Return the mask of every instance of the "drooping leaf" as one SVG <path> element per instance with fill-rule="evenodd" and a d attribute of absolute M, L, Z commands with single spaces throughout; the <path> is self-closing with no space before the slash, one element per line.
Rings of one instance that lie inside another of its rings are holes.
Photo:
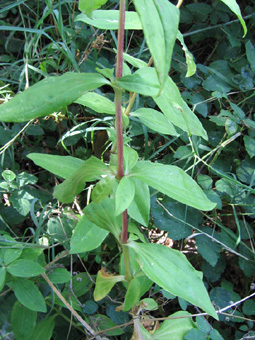
<path fill-rule="evenodd" d="M 125 281 L 125 276 L 121 275 L 112 275 L 106 272 L 105 268 L 102 269 L 97 272 L 96 283 L 96 284 L 94 292 L 94 297 L 95 301 L 98 301 L 104 298 L 110 291 L 117 282 Z"/>
<path fill-rule="evenodd" d="M 31 337 L 28 339 L 26 340 L 50 340 L 52 337 L 53 332 L 55 325 L 55 321 L 56 315 L 53 315 L 43 320 L 37 324 Z"/>
<path fill-rule="evenodd" d="M 135 195 L 135 186 L 133 182 L 133 179 L 127 176 L 124 176 L 120 181 L 117 188 L 116 192 L 115 205 L 116 203 L 115 211 L 115 215 L 118 216 L 119 215 L 128 208 L 131 204 Z"/>
<path fill-rule="evenodd" d="M 91 91 L 105 84 L 109 84 L 108 80 L 99 74 L 87 73 L 77 73 L 67 72 L 61 76 L 55 77 L 50 77 L 39 82 L 16 96 L 8 102 L 0 106 L 0 121 L 9 122 L 24 122 L 36 118 L 49 115 L 71 104 L 85 92 L 87 91 Z"/>
<path fill-rule="evenodd" d="M 85 252 L 88 252 L 97 248 L 104 240 L 108 234 L 110 232 L 98 227 L 87 219 L 85 215 L 84 215 L 80 221 L 78 223 L 75 228 L 71 239 L 71 244 L 70 242 L 71 248 L 70 253 L 73 254 Z"/>
<path fill-rule="evenodd" d="M 41 293 L 35 284 L 31 281 L 27 279 L 23 278 L 15 278 L 12 283 L 14 293 L 19 302 L 25 306 L 26 307 L 34 311 L 43 312 L 45 313 L 47 309 L 46 306 L 45 301 Z"/>
<path fill-rule="evenodd" d="M 245 36 L 247 32 L 247 28 L 244 20 L 243 20 L 239 5 L 238 4 L 235 0 L 220 0 L 227 5 L 230 9 L 238 18 L 239 19 L 244 31 L 244 36 Z"/>
<path fill-rule="evenodd" d="M 79 0 L 79 9 L 80 11 L 84 11 L 87 15 L 87 16 L 91 18 L 92 16 L 93 11 L 100 8 L 102 6 L 108 1 L 106 0 Z"/>
<path fill-rule="evenodd" d="M 214 203 L 209 200 L 195 181 L 181 169 L 175 166 L 160 164 L 162 163 L 152 163 L 148 161 L 139 161 L 135 166 L 130 174 L 135 177 L 152 187 L 170 197 L 180 202 L 191 206 L 197 209 L 204 210 L 211 210 L 215 207 L 215 203 Z"/>
<path fill-rule="evenodd" d="M 180 31 L 178 31 L 177 38 L 180 42 L 182 46 L 182 48 L 185 54 L 186 62 L 187 66 L 187 70 L 186 77 L 190 77 L 195 74 L 196 70 L 196 65 L 193 59 L 193 57 L 191 53 L 189 51 L 184 41 L 184 40 L 183 36 Z"/>
<path fill-rule="evenodd" d="M 97 157 L 92 156 L 86 161 L 70 176 L 62 183 L 54 188 L 54 194 L 55 197 L 62 202 L 67 203 L 71 203 L 74 199 L 74 197 L 82 191 L 86 182 L 88 182 L 100 179 L 102 175 L 109 173 L 107 166 L 103 162 L 96 158 Z"/>
<path fill-rule="evenodd" d="M 161 324 L 159 328 L 152 336 L 153 340 L 159 340 L 180 339 L 184 339 L 184 337 L 188 331 L 196 327 L 194 321 L 193 323 L 192 317 L 188 318 L 181 318 L 184 316 L 191 316 L 191 314 L 187 312 L 183 311 L 181 311 L 170 315 L 169 317 L 176 317 L 176 318 L 177 319 L 172 319 L 166 320 Z M 177 316 L 178 317 L 180 317 L 178 320 Z"/>
<path fill-rule="evenodd" d="M 133 249 L 136 255 L 139 264 L 142 270 L 147 276 L 161 287 L 174 295 L 178 296 L 195 305 L 201 308 L 214 318 L 218 319 L 217 315 L 212 305 L 202 279 L 202 273 L 195 270 L 183 254 L 180 252 L 162 245 L 146 243 L 148 244 L 131 241 L 126 245 Z"/>
<path fill-rule="evenodd" d="M 7 266 L 7 270 L 11 275 L 21 277 L 32 277 L 37 276 L 41 274 L 45 271 L 43 267 L 36 262 L 28 260 L 22 259 L 18 259 Z"/>
<path fill-rule="evenodd" d="M 94 92 L 87 92 L 77 99 L 77 100 L 74 102 L 79 104 L 90 108 L 99 113 L 114 115 L 115 113 L 115 104 L 110 100 L 104 96 Z"/>
<path fill-rule="evenodd" d="M 130 116 L 138 117 L 141 122 L 148 127 L 153 130 L 159 133 L 176 136 L 180 135 L 176 132 L 176 131 L 173 125 L 163 114 L 156 110 L 149 108 L 141 108 L 136 111 L 131 113 Z"/>
<path fill-rule="evenodd" d="M 128 212 L 129 216 L 138 222 L 145 226 L 147 226 L 149 221 L 150 203 L 150 195 L 148 185 L 139 180 L 135 178 L 133 178 L 133 182 L 135 187 L 135 195 L 131 204 L 128 208 Z"/>
<path fill-rule="evenodd" d="M 79 167 L 80 168 L 84 163 L 84 161 L 80 159 L 74 157 L 68 156 L 63 156 L 46 154 L 36 153 L 31 153 L 26 156 L 30 159 L 37 165 L 51 172 L 56 175 L 65 179 L 66 179 L 75 173 Z M 58 165 L 61 164 L 61 166 Z"/>
<path fill-rule="evenodd" d="M 97 10 L 93 12 L 93 19 L 89 18 L 86 14 L 79 14 L 75 19 L 75 21 L 80 21 L 84 22 L 89 25 L 102 29 L 116 30 L 118 29 L 119 15 L 119 11 L 117 10 Z M 142 30 L 142 26 L 139 17 L 137 13 L 132 11 L 126 11 L 125 16 L 125 29 L 128 30 Z"/>
<path fill-rule="evenodd" d="M 143 27 L 145 38 L 154 62 L 160 84 L 162 90 L 169 72 L 173 49 L 178 31 L 179 17 L 179 11 L 177 7 L 172 4 L 167 0 L 134 0 L 135 7 Z"/>
<path fill-rule="evenodd" d="M 19 301 L 16 301 L 13 308 L 11 315 L 11 320 L 12 330 L 16 339 L 19 340 L 26 340 L 31 336 L 36 325 L 37 316 L 37 312 L 31 310 L 22 305 L 21 305 Z"/>
<path fill-rule="evenodd" d="M 105 200 L 98 204 L 97 204 L 93 202 L 86 206 L 84 210 L 84 213 L 88 220 L 100 228 L 101 228 L 110 232 L 114 235 L 116 239 L 119 239 L 119 237 L 121 230 L 121 216 L 115 216 L 114 212 L 115 210 L 115 202 L 113 199 L 107 198 Z"/>

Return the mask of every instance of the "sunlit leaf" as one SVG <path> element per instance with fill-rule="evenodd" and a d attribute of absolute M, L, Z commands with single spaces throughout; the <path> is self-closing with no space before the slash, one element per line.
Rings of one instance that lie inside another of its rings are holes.
<path fill-rule="evenodd" d="M 81 11 L 85 11 L 86 15 L 91 18 L 92 14 L 94 10 L 98 9 L 108 1 L 106 0 L 79 0 L 79 10 Z"/>
<path fill-rule="evenodd" d="M 112 275 L 106 272 L 107 271 L 103 268 L 104 269 L 99 270 L 97 274 L 96 280 L 96 284 L 94 292 L 94 297 L 95 301 L 98 301 L 104 298 L 110 291 L 114 285 L 118 282 L 124 281 L 125 280 L 125 276 L 121 275 Z"/>

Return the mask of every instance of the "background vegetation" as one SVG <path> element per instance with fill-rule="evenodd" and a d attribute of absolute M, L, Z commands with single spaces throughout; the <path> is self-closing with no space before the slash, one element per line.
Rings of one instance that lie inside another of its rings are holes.
<path fill-rule="evenodd" d="M 182 46 L 176 42 L 170 75 L 181 91 L 182 96 L 198 117 L 208 134 L 208 142 L 194 135 L 190 140 L 185 132 L 175 138 L 146 126 L 131 116 L 127 136 L 132 138 L 132 144 L 141 159 L 179 166 L 197 180 L 210 199 L 217 203 L 217 209 L 205 214 L 177 202 L 151 190 L 151 221 L 148 229 L 140 228 L 145 238 L 181 250 L 188 258 L 195 268 L 203 272 L 204 280 L 216 309 L 221 309 L 243 299 L 243 303 L 237 305 L 220 315 L 220 321 L 196 318 L 198 327 L 184 339 L 231 339 L 254 339 L 255 301 L 246 297 L 254 293 L 254 258 L 255 155 L 254 86 L 255 66 L 254 15 L 255 1 L 238 1 L 248 29 L 245 37 L 240 23 L 226 5 L 217 1 L 185 1 L 181 7 L 180 29 L 197 65 L 196 74 L 186 78 L 187 68 Z M 98 331 L 127 323 L 125 328 L 117 328 L 106 333 L 109 339 L 130 339 L 133 331 L 129 326 L 130 315 L 126 312 L 115 312 L 123 298 L 123 288 L 121 284 L 115 286 L 106 298 L 96 303 L 93 298 L 95 275 L 103 267 L 114 274 L 119 268 L 119 250 L 113 237 L 109 235 L 96 250 L 69 255 L 71 237 L 87 198 L 90 187 L 71 204 L 61 204 L 52 196 L 53 188 L 61 179 L 36 166 L 27 156 L 31 152 L 73 156 L 85 160 L 92 155 L 109 161 L 109 144 L 111 139 L 106 130 L 114 125 L 114 118 L 96 112 L 80 104 L 73 104 L 59 112 L 25 123 L 0 123 L 0 167 L 2 177 L 0 184 L 0 250 L 3 261 L 32 258 L 46 268 L 50 268 L 48 275 L 74 309 Z M 79 13 L 77 2 L 72 0 L 44 1 L 23 0 L 15 1 L 2 0 L 0 6 L 0 99 L 3 104 L 18 93 L 50 75 L 59 75 L 68 71 L 83 72 L 95 72 L 96 68 L 113 68 L 115 64 L 116 32 L 96 29 L 75 19 Z M 47 313 L 30 311 L 20 304 L 7 281 L 0 294 L 0 339 L 81 339 L 85 336 L 83 328 L 73 317 L 58 297 L 52 298 L 52 290 L 42 277 L 36 276 L 34 281 L 42 293 L 47 306 Z M 149 314 L 155 318 L 164 318 L 180 309 L 193 313 L 201 312 L 180 298 L 173 296 L 154 284 L 145 297 L 153 298 L 159 307 Z M 126 31 L 125 48 L 130 55 L 148 62 L 151 57 L 141 31 Z M 137 96 L 134 107 L 156 108 L 156 104 L 148 97 Z M 119 1 L 109 0 L 104 8 L 116 9 Z M 105 86 L 104 95 L 113 101 L 111 90 Z M 158 327 L 156 322 L 145 325 L 148 330 Z M 13 253 L 14 242 L 21 246 Z M 128 9 L 134 8 L 131 1 Z M 220 333 L 212 333 L 213 328 Z"/>

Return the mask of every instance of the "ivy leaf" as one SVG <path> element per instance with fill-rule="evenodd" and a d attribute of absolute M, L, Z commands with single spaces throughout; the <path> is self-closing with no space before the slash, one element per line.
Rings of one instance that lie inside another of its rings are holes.
<path fill-rule="evenodd" d="M 79 0 L 79 5 L 78 7 L 80 11 L 84 11 L 87 15 L 88 17 L 92 18 L 92 12 L 97 9 L 98 9 L 108 1 L 106 0 Z"/>

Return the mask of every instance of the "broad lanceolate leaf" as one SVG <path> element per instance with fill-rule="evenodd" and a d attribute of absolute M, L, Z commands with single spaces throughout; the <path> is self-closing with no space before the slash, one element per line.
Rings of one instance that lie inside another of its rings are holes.
<path fill-rule="evenodd" d="M 45 301 L 41 293 L 35 284 L 27 279 L 23 278 L 15 278 L 12 283 L 13 288 L 15 295 L 19 302 L 25 306 L 26 307 L 34 311 L 42 312 L 46 312 L 46 306 Z"/>
<path fill-rule="evenodd" d="M 133 149 L 129 147 L 125 146 L 124 147 L 124 171 L 125 175 L 129 174 L 130 170 L 134 167 L 138 160 L 138 153 Z"/>
<path fill-rule="evenodd" d="M 22 259 L 18 259 L 10 264 L 11 265 L 7 266 L 7 270 L 11 275 L 21 277 L 32 277 L 37 276 L 41 274 L 45 271 L 43 267 L 36 262 L 29 260 Z"/>
<path fill-rule="evenodd" d="M 86 182 L 88 182 L 100 179 L 102 175 L 109 173 L 109 169 L 103 162 L 96 158 L 97 157 L 92 156 L 86 161 L 69 177 L 65 181 L 59 185 L 55 187 L 54 192 L 55 197 L 62 202 L 67 203 L 71 203 L 74 199 L 74 197 L 82 191 Z"/>
<path fill-rule="evenodd" d="M 114 213 L 115 209 L 115 202 L 113 199 L 107 198 L 102 202 L 98 204 L 97 204 L 93 202 L 86 206 L 84 210 L 84 213 L 88 220 L 97 226 L 112 233 L 118 241 L 121 230 L 121 215 L 117 216 L 116 217 Z"/>
<path fill-rule="evenodd" d="M 46 154 L 36 153 L 31 153 L 26 156 L 30 159 L 37 165 L 56 175 L 65 179 L 66 179 L 75 173 L 79 167 L 80 168 L 84 163 L 84 161 L 80 159 L 74 157 L 68 156 L 62 156 Z"/>
<path fill-rule="evenodd" d="M 108 1 L 106 0 L 79 0 L 79 10 L 81 11 L 85 11 L 88 17 L 91 17 L 94 10 L 98 9 Z"/>
<path fill-rule="evenodd" d="M 85 215 L 84 215 L 80 221 L 79 221 L 74 230 L 71 240 L 71 248 L 70 253 L 73 254 L 79 253 L 86 252 L 96 249 L 104 240 L 108 234 L 109 232 L 97 226 L 89 221 Z"/>
<path fill-rule="evenodd" d="M 53 315 L 45 319 L 37 324 L 32 335 L 29 339 L 25 339 L 28 340 L 50 340 L 52 337 L 53 332 L 55 325 L 55 319 L 57 315 Z"/>
<path fill-rule="evenodd" d="M 195 270 L 183 254 L 178 251 L 168 247 L 156 244 L 144 243 L 138 243 L 131 241 L 126 245 L 133 249 L 137 257 L 137 260 L 141 267 L 141 269 L 147 276 L 161 287 L 174 295 L 178 296 L 191 303 L 201 308 L 214 318 L 218 319 L 217 315 L 212 305 L 202 279 L 202 273 Z"/>
<path fill-rule="evenodd" d="M 153 340 L 160 340 L 179 339 L 183 339 L 187 332 L 191 329 L 196 328 L 196 326 L 192 319 L 191 314 L 187 312 L 183 311 L 179 311 L 169 316 L 170 318 L 173 317 L 181 317 L 178 319 L 173 319 L 165 320 L 161 325 L 157 331 L 152 335 Z M 190 318 L 181 318 L 184 316 L 190 316 Z"/>
<path fill-rule="evenodd" d="M 120 181 L 117 188 L 116 194 L 115 205 L 116 203 L 115 211 L 115 215 L 119 215 L 128 208 L 131 204 L 135 195 L 135 186 L 133 182 L 133 179 L 127 176 L 124 176 Z"/>
<path fill-rule="evenodd" d="M 104 298 L 110 291 L 117 282 L 125 281 L 125 276 L 121 275 L 112 275 L 106 272 L 107 271 L 103 268 L 104 269 L 99 270 L 97 274 L 95 290 L 94 291 L 94 297 L 95 301 L 98 301 Z"/>
<path fill-rule="evenodd" d="M 56 77 L 49 77 L 32 86 L 28 89 L 17 95 L 7 103 L 0 106 L 0 121 L 9 122 L 24 122 L 35 118 L 49 115 L 71 104 L 85 92 L 87 91 L 91 91 L 103 85 L 111 83 L 100 74 L 88 73 L 76 73 L 68 72 L 63 75 Z"/>
<path fill-rule="evenodd" d="M 81 21 L 98 28 L 103 29 L 116 30 L 118 29 L 119 15 L 119 11 L 117 10 L 97 10 L 93 12 L 93 20 L 89 18 L 86 14 L 79 14 L 75 19 L 75 21 Z M 126 11 L 125 16 L 125 29 L 128 30 L 142 30 L 142 26 L 138 15 L 136 12 L 128 11 Z"/>
<path fill-rule="evenodd" d="M 11 316 L 11 321 L 12 329 L 16 340 L 26 340 L 31 336 L 36 325 L 37 316 L 37 312 L 31 310 L 22 305 L 21 305 L 19 301 L 16 301 L 13 308 Z"/>
<path fill-rule="evenodd" d="M 168 118 L 158 111 L 153 109 L 147 108 L 141 108 L 136 111 L 131 113 L 130 116 L 138 117 L 142 123 L 154 131 L 158 132 L 159 133 L 177 136 L 179 135 L 176 131 L 173 125 L 168 119 Z"/>
<path fill-rule="evenodd" d="M 141 21 L 146 41 L 154 61 L 154 64 L 157 71 L 159 81 L 162 89 L 169 72 L 173 49 L 178 31 L 179 17 L 179 10 L 167 0 L 134 0 L 135 7 Z"/>
<path fill-rule="evenodd" d="M 129 216 L 139 223 L 145 226 L 147 226 L 149 221 L 150 201 L 150 196 L 149 189 L 148 185 L 141 181 L 135 178 L 133 178 L 133 182 L 135 187 L 135 195 L 131 204 L 128 208 L 128 212 Z"/>
<path fill-rule="evenodd" d="M 242 25 L 244 32 L 244 36 L 245 36 L 247 32 L 247 28 L 244 20 L 243 20 L 239 5 L 237 4 L 236 0 L 220 0 L 227 5 L 234 14 L 236 14 L 236 15 L 240 21 L 240 22 Z"/>
<path fill-rule="evenodd" d="M 94 92 L 87 92 L 80 97 L 74 102 L 90 108 L 97 112 L 97 113 L 101 113 L 113 115 L 115 114 L 115 106 L 114 102 L 113 102 L 104 96 L 98 94 Z"/>
<path fill-rule="evenodd" d="M 175 166 L 160 164 L 162 163 L 152 163 L 148 161 L 139 161 L 136 165 L 132 170 L 131 175 L 137 178 L 152 187 L 166 195 L 180 202 L 191 206 L 197 209 L 204 210 L 211 210 L 215 207 L 215 203 L 211 202 L 206 196 L 202 190 L 196 182 L 188 175 L 181 169 Z"/>

